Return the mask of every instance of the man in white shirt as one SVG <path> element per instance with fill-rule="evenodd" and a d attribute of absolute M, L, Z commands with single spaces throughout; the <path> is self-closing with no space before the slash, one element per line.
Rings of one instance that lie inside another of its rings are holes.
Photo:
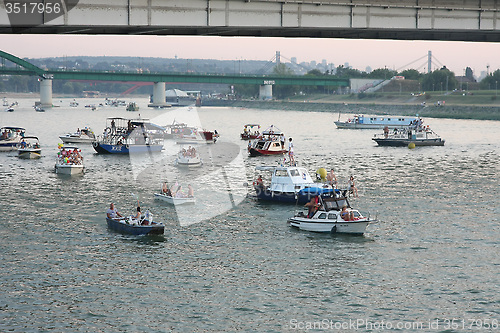
<path fill-rule="evenodd" d="M 110 219 L 117 219 L 117 217 L 122 217 L 122 215 L 115 209 L 114 204 L 115 203 L 111 203 L 109 209 L 107 211 L 107 217 Z"/>

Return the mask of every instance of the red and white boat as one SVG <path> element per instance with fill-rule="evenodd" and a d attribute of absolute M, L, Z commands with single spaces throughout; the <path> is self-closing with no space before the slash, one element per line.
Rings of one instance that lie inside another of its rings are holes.
<path fill-rule="evenodd" d="M 273 125 L 272 125 L 264 131 L 254 140 L 250 143 L 248 149 L 250 156 L 271 155 L 279 155 L 289 152 L 285 147 L 286 139 L 283 132 L 279 129 Z"/>
<path fill-rule="evenodd" d="M 186 144 L 209 143 L 215 143 L 219 137 L 219 136 L 216 130 L 210 131 L 198 128 L 192 127 L 185 127 L 181 132 L 174 135 L 177 144 Z"/>

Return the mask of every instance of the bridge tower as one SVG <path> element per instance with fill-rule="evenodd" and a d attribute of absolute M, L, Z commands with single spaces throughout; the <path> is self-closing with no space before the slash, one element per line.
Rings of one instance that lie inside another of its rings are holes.
<path fill-rule="evenodd" d="M 147 106 L 154 107 L 163 107 L 167 106 L 166 99 L 166 93 L 165 86 L 166 88 L 165 82 L 155 82 L 153 86 L 153 94 L 152 103 Z"/>
<path fill-rule="evenodd" d="M 42 107 L 51 107 L 53 106 L 52 95 L 52 80 L 50 79 L 39 79 L 40 85 L 40 103 Z"/>
<path fill-rule="evenodd" d="M 431 73 L 432 69 L 432 51 L 429 50 L 428 53 L 428 73 Z"/>

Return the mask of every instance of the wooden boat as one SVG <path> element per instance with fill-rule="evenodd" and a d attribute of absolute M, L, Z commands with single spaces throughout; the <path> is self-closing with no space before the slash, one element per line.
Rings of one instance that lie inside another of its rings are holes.
<path fill-rule="evenodd" d="M 37 137 L 33 136 L 25 136 L 18 145 L 18 156 L 19 158 L 28 159 L 37 159 L 41 157 L 41 150 L 39 141 Z"/>
<path fill-rule="evenodd" d="M 109 228 L 122 233 L 133 235 L 155 235 L 164 234 L 164 224 L 158 222 L 150 221 L 144 218 L 138 221 L 130 217 L 127 218 L 113 219 L 106 217 L 107 224 Z M 147 221 L 147 225 L 139 224 L 144 221 Z"/>

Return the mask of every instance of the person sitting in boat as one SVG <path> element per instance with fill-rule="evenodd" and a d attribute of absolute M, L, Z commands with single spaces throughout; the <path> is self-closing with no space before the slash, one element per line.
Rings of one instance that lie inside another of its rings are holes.
<path fill-rule="evenodd" d="M 259 175 L 255 183 L 255 186 L 260 187 L 264 188 L 262 187 L 264 187 L 264 183 L 261 175 Z"/>
<path fill-rule="evenodd" d="M 308 213 L 307 218 L 312 218 L 320 206 L 319 201 L 319 196 L 316 196 L 312 198 L 311 199 L 307 204 L 306 202 L 305 207 L 308 207 Z"/>
<path fill-rule="evenodd" d="M 162 194 L 169 196 L 173 196 L 171 194 L 171 192 L 168 186 L 167 182 L 164 182 L 162 186 Z"/>
<path fill-rule="evenodd" d="M 352 211 L 350 213 L 347 209 L 347 207 L 345 204 L 342 208 L 341 215 L 342 219 L 344 219 L 346 221 L 354 221 L 354 215 Z"/>
<path fill-rule="evenodd" d="M 27 147 L 27 143 L 23 140 L 21 142 L 21 146 L 22 148 L 26 148 Z"/>
<path fill-rule="evenodd" d="M 387 126 L 385 126 L 383 130 L 384 134 L 384 137 L 387 138 L 389 134 L 389 127 Z"/>
<path fill-rule="evenodd" d="M 122 215 L 118 212 L 114 206 L 114 203 L 111 203 L 109 209 L 107 211 L 107 217 L 110 219 L 114 219 L 115 221 L 118 217 L 122 217 Z"/>
<path fill-rule="evenodd" d="M 179 186 L 176 191 L 175 193 L 175 197 L 178 198 L 185 198 L 186 196 L 182 190 L 182 186 L 179 185 Z"/>
<path fill-rule="evenodd" d="M 188 197 L 194 197 L 194 191 L 190 183 L 188 186 Z"/>

